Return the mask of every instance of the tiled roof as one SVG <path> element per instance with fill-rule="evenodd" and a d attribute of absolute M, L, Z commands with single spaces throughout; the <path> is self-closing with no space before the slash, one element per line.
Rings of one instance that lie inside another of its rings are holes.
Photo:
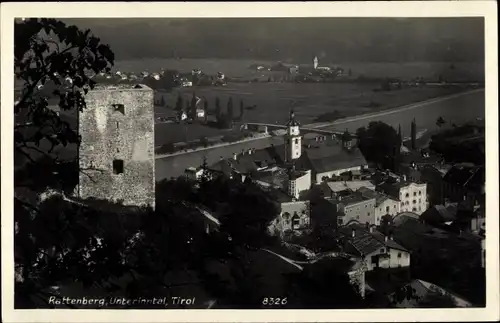
<path fill-rule="evenodd" d="M 364 228 L 358 224 L 353 224 L 348 226 L 341 228 L 341 233 L 350 238 L 350 243 L 359 253 L 363 255 L 367 255 L 375 251 L 386 247 L 389 248 L 405 251 L 408 250 L 393 240 L 389 239 L 385 242 L 385 236 L 381 233 L 377 231 L 371 233 Z M 356 236 L 352 237 L 352 230 L 355 230 L 355 235 Z"/>
<path fill-rule="evenodd" d="M 403 225 L 407 222 L 410 221 L 411 224 L 411 222 L 420 223 L 419 218 L 421 217 L 417 214 L 412 212 L 402 212 L 404 213 L 397 214 L 393 219 L 394 225 L 397 226 Z"/>
<path fill-rule="evenodd" d="M 359 192 L 364 196 L 368 198 L 375 198 L 376 200 L 376 206 L 380 205 L 382 203 L 389 198 L 388 196 L 379 192 L 378 192 L 366 187 L 362 187 L 357 191 Z"/>
<path fill-rule="evenodd" d="M 372 233 L 372 236 L 376 238 L 378 240 L 382 242 L 388 247 L 392 249 L 395 249 L 405 251 L 409 251 L 395 241 L 391 239 L 387 239 L 387 241 L 385 241 L 385 236 L 381 233 L 377 231 L 376 231 Z"/>
<path fill-rule="evenodd" d="M 443 178 L 443 180 L 451 184 L 461 186 L 473 188 L 477 188 L 484 184 L 485 180 L 485 172 L 484 167 L 478 167 L 463 165 L 456 165 L 449 170 Z"/>
<path fill-rule="evenodd" d="M 341 198 L 339 201 L 339 203 L 340 203 L 347 206 L 348 205 L 350 205 L 358 203 L 364 201 L 370 200 L 371 198 L 366 197 L 361 194 L 357 192 L 353 192 L 355 193 L 351 193 L 351 194 Z"/>
<path fill-rule="evenodd" d="M 424 212 L 420 217 L 423 220 L 431 222 L 450 222 L 456 220 L 457 209 L 457 205 L 450 205 L 445 207 L 444 205 L 435 205 Z"/>
<path fill-rule="evenodd" d="M 372 187 L 375 188 L 375 186 L 369 181 L 345 181 L 341 182 L 339 181 L 337 182 L 328 182 L 326 183 L 329 188 L 334 192 L 338 192 L 343 190 L 348 189 L 355 191 L 358 191 L 362 189 L 371 190 L 368 188 Z"/>
<path fill-rule="evenodd" d="M 430 294 L 434 294 L 449 295 L 456 305 L 456 307 L 469 307 L 473 305 L 466 300 L 452 293 L 451 293 L 439 286 L 419 279 L 416 279 L 404 287 L 411 286 L 415 291 L 415 295 L 418 299 L 406 300 L 400 304 L 395 305 L 398 307 L 403 307 L 408 308 L 415 307 L 419 307 L 419 301 L 423 300 Z M 392 298 L 393 294 L 388 297 Z"/>

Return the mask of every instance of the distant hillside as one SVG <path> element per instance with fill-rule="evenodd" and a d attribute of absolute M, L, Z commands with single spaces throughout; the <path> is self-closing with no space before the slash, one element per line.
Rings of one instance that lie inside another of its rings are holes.
<path fill-rule="evenodd" d="M 119 60 L 142 58 L 220 58 L 294 61 L 308 64 L 316 54 L 322 62 L 417 62 L 479 62 L 484 61 L 484 22 L 482 18 L 412 18 L 404 19 L 382 18 L 290 18 L 259 19 L 254 18 L 226 19 L 216 18 L 208 19 L 116 19 L 63 19 L 82 28 L 89 28 L 105 42 L 111 45 Z"/>

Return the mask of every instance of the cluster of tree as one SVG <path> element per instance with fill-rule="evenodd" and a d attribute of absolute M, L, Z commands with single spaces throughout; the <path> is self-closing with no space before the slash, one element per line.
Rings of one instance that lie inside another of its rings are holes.
<path fill-rule="evenodd" d="M 451 128 L 444 130 L 443 127 L 447 122 L 440 116 L 435 123 L 442 130 L 438 133 L 432 136 L 429 148 L 433 151 L 441 155 L 448 162 L 471 162 L 479 165 L 483 165 L 485 161 L 484 148 L 484 133 L 480 134 L 477 126 L 468 124 L 457 126 L 453 124 Z M 469 140 L 460 140 L 460 136 L 469 136 L 473 139 Z"/>
<path fill-rule="evenodd" d="M 358 146 L 361 151 L 368 162 L 373 163 L 385 169 L 397 170 L 399 162 L 400 149 L 402 142 L 401 135 L 397 133 L 395 129 L 384 123 L 379 121 L 369 122 L 368 127 L 362 127 L 357 129 L 356 133 L 358 140 Z"/>
<path fill-rule="evenodd" d="M 232 97 L 229 98 L 227 104 L 226 112 L 222 111 L 219 97 L 215 97 L 215 106 L 214 113 L 216 120 L 217 126 L 221 128 L 231 128 L 234 121 L 241 121 L 243 117 L 244 113 L 244 104 L 242 99 L 240 100 L 239 111 L 240 109 L 239 116 L 235 116 Z"/>

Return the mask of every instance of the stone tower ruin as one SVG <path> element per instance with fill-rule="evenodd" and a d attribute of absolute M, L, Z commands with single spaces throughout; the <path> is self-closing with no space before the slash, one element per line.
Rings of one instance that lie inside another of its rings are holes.
<path fill-rule="evenodd" d="M 81 142 L 78 153 L 80 171 L 77 191 L 80 198 L 90 198 L 105 199 L 129 205 L 148 205 L 154 207 L 155 203 L 155 169 L 154 146 L 154 91 L 145 85 L 101 85 L 90 91 L 85 97 L 87 107 L 79 115 L 78 123 Z"/>

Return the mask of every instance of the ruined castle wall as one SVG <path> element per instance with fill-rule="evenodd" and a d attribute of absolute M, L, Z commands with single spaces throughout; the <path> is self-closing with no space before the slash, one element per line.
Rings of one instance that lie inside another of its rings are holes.
<path fill-rule="evenodd" d="M 106 88 L 91 91 L 85 96 L 87 107 L 79 116 L 79 133 L 81 137 L 81 143 L 79 153 L 80 172 L 78 189 L 80 197 L 86 198 L 92 197 L 117 201 L 121 201 L 126 205 L 149 205 L 154 206 L 155 196 L 154 129 L 154 94 L 152 90 L 144 86 L 140 89 L 132 88 Z M 123 173 L 115 174 L 113 160 L 123 160 Z M 123 104 L 123 112 L 114 108 L 114 104 Z"/>

